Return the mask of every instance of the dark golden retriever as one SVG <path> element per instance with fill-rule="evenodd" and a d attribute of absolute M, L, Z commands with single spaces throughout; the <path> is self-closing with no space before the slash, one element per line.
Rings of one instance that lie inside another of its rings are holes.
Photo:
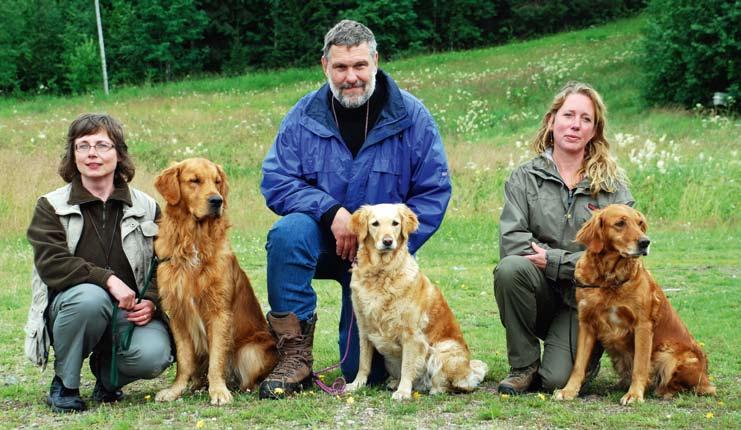
<path fill-rule="evenodd" d="M 620 401 L 623 405 L 644 401 L 644 391 L 651 385 L 656 395 L 669 399 L 674 393 L 684 390 L 691 390 L 698 394 L 715 395 L 716 388 L 708 381 L 706 356 L 670 304 L 662 290 L 643 265 L 640 256 L 648 254 L 650 239 L 646 236 L 647 226 L 644 215 L 626 205 L 610 205 L 604 209 L 595 211 L 591 219 L 578 232 L 576 239 L 588 247 L 577 263 L 575 274 L 577 282 L 588 288 L 577 288 L 576 295 L 578 306 L 579 330 L 576 359 L 569 380 L 564 388 L 553 393 L 556 400 L 572 400 L 578 395 L 595 342 L 599 339 L 610 356 L 623 385 L 630 387 Z"/>
<path fill-rule="evenodd" d="M 169 318 L 177 352 L 177 375 L 172 386 L 157 393 L 156 401 L 171 401 L 178 398 L 192 378 L 196 389 L 205 383 L 204 376 L 206 372 L 211 405 L 228 404 L 232 398 L 226 381 L 242 390 L 250 389 L 270 372 L 277 361 L 277 353 L 273 339 L 268 330 L 267 323 L 247 277 L 240 267 L 227 239 L 228 220 L 225 214 L 228 185 L 222 167 L 202 158 L 191 158 L 175 164 L 161 172 L 155 179 L 155 187 L 167 202 L 155 243 L 156 253 L 162 261 L 157 270 L 157 281 L 164 310 Z"/>
<path fill-rule="evenodd" d="M 488 368 L 482 361 L 470 359 L 470 353 L 458 323 L 441 292 L 420 270 L 414 257 L 407 251 L 408 236 L 418 228 L 418 218 L 408 207 L 402 204 L 382 204 L 373 206 L 363 206 L 352 215 L 350 228 L 358 237 L 357 265 L 353 269 L 351 284 L 353 309 L 356 315 L 360 341 L 359 369 L 355 379 L 347 388 L 350 392 L 365 385 L 369 375 L 374 347 L 384 356 L 386 368 L 391 376 L 389 386 L 396 390 L 391 397 L 396 400 L 410 399 L 412 388 L 432 394 L 449 391 L 473 391 L 483 379 Z"/>

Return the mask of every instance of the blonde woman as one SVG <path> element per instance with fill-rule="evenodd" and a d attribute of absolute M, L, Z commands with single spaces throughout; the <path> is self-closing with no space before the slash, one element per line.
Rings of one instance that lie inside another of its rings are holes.
<path fill-rule="evenodd" d="M 584 222 L 590 218 L 592 209 L 601 208 L 613 203 L 633 204 L 625 176 L 609 153 L 609 142 L 605 139 L 606 109 L 600 95 L 588 84 L 570 82 L 556 95 L 532 144 L 537 156 L 514 170 L 505 185 L 505 203 L 500 219 L 500 261 L 494 272 L 494 290 L 502 324 L 505 328 L 510 372 L 498 387 L 500 393 L 519 394 L 529 389 L 551 391 L 564 386 L 570 373 L 575 353 L 578 325 L 574 294 L 573 274 L 576 262 L 583 252 L 583 246 L 574 242 L 576 233 Z M 590 364 L 591 378 L 598 372 L 601 349 L 597 352 Z M 544 348 L 541 357 L 541 340 Z"/>

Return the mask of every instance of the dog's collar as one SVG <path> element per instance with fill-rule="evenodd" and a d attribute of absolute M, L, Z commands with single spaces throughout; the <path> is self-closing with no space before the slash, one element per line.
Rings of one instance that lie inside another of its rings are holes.
<path fill-rule="evenodd" d="M 171 257 L 168 257 L 160 258 L 156 256 L 154 258 L 156 262 L 156 264 L 165 263 L 170 261 L 171 259 Z"/>
<path fill-rule="evenodd" d="M 582 283 L 575 281 L 574 280 L 573 286 L 576 288 L 600 288 L 599 286 L 582 284 Z"/>

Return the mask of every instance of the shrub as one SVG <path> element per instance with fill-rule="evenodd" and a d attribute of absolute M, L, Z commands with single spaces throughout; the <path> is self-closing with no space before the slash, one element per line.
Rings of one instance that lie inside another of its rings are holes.
<path fill-rule="evenodd" d="M 707 0 L 700 2 L 689 0 L 652 0 L 647 8 L 648 22 L 645 31 L 645 40 L 643 44 L 642 65 L 646 79 L 642 90 L 644 98 L 649 104 L 664 105 L 681 105 L 687 108 L 693 107 L 697 104 L 711 105 L 714 92 L 725 92 L 735 100 L 739 99 L 741 80 L 741 39 L 739 35 L 741 27 L 741 3 L 737 1 L 721 0 Z M 739 103 L 735 103 L 730 108 L 738 112 Z"/>

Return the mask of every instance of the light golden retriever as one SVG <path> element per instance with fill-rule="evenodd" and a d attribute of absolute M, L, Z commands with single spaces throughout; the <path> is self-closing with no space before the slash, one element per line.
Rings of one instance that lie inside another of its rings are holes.
<path fill-rule="evenodd" d="M 359 369 L 356 378 L 346 389 L 352 391 L 364 386 L 369 375 L 374 347 L 384 356 L 386 368 L 391 376 L 389 386 L 396 390 L 391 397 L 396 400 L 410 399 L 413 389 L 433 394 L 450 391 L 473 391 L 483 379 L 487 371 L 486 364 L 478 360 L 470 360 L 470 353 L 457 321 L 441 292 L 419 269 L 416 261 L 407 248 L 408 237 L 418 228 L 417 216 L 404 204 L 382 204 L 373 206 L 363 206 L 352 215 L 349 228 L 357 235 L 359 246 L 356 265 L 352 270 L 352 301 L 359 331 L 360 345 Z"/>
<path fill-rule="evenodd" d="M 273 339 L 268 330 L 267 323 L 247 277 L 240 267 L 227 238 L 229 223 L 224 211 L 227 204 L 227 179 L 221 166 L 202 158 L 191 158 L 175 164 L 161 172 L 155 179 L 155 187 L 167 202 L 155 243 L 156 253 L 162 261 L 157 270 L 157 281 L 163 308 L 169 318 L 177 352 L 177 375 L 172 386 L 157 393 L 156 401 L 172 401 L 178 399 L 192 378 L 195 388 L 200 388 L 205 383 L 204 376 L 206 372 L 211 405 L 224 405 L 233 399 L 227 385 L 235 385 L 242 390 L 250 389 L 270 372 L 277 361 L 277 353 Z"/>
<path fill-rule="evenodd" d="M 691 390 L 698 394 L 714 395 L 717 389 L 708 381 L 706 356 L 670 304 L 661 288 L 643 266 L 640 256 L 648 254 L 650 239 L 646 236 L 647 226 L 644 216 L 627 205 L 610 205 L 604 209 L 595 211 L 591 219 L 578 232 L 576 239 L 587 246 L 587 250 L 577 263 L 575 275 L 578 282 L 591 288 L 577 288 L 576 295 L 578 306 L 579 328 L 576 359 L 569 380 L 564 388 L 553 393 L 556 400 L 572 400 L 578 395 L 595 342 L 600 340 L 610 356 L 623 386 L 629 386 L 628 391 L 619 402 L 624 405 L 644 401 L 644 393 L 650 382 L 655 388 L 655 394 L 668 399 L 681 390 Z"/>

